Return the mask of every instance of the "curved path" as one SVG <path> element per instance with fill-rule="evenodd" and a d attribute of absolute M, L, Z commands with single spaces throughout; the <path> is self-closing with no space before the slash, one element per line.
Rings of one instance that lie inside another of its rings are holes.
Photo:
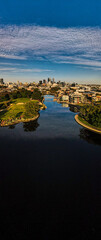
<path fill-rule="evenodd" d="M 97 129 L 89 126 L 83 123 L 78 119 L 78 115 L 75 115 L 75 118 L 76 122 L 85 128 L 91 131 L 96 133 L 101 134 L 101 130 L 97 130 Z"/>

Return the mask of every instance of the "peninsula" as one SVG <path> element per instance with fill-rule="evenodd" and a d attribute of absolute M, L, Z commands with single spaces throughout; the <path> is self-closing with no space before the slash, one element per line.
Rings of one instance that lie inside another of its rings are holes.
<path fill-rule="evenodd" d="M 85 128 L 91 131 L 96 133 L 101 134 L 101 103 L 100 105 L 98 104 L 94 104 L 94 103 L 90 105 L 86 105 L 80 108 L 80 112 L 77 116 L 76 114 L 75 117 L 76 122 Z"/>
<path fill-rule="evenodd" d="M 39 110 L 41 109 L 45 109 L 46 107 L 43 102 L 43 98 L 41 92 L 36 89 L 33 94 L 25 90 L 19 91 L 21 92 L 16 91 L 8 95 L 7 94 L 3 97 L 5 98 L 3 102 L 0 102 L 0 126 L 7 126 L 16 124 L 20 122 L 28 122 L 34 120 L 36 120 L 39 116 Z M 9 100 L 6 99 L 9 98 Z"/>

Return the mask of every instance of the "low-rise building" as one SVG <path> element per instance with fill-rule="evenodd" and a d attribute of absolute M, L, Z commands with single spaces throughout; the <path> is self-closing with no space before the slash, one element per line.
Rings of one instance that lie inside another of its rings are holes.
<path fill-rule="evenodd" d="M 68 101 L 69 103 L 69 96 L 67 95 L 62 95 L 61 98 L 62 101 Z"/>
<path fill-rule="evenodd" d="M 101 101 L 101 95 L 96 95 L 95 100 L 96 101 Z"/>
<path fill-rule="evenodd" d="M 80 103 L 84 103 L 85 96 L 83 94 L 76 92 L 75 92 L 69 95 L 69 102 L 72 103 L 79 104 Z"/>

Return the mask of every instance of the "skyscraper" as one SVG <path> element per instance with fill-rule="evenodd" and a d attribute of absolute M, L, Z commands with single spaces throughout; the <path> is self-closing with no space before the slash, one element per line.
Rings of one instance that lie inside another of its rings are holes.
<path fill-rule="evenodd" d="M 2 77 L 0 80 L 0 84 L 4 84 L 4 81 Z"/>

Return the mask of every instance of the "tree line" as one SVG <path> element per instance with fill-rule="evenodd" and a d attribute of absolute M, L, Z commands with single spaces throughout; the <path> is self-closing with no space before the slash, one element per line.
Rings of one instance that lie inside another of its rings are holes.
<path fill-rule="evenodd" d="M 80 117 L 86 121 L 90 124 L 96 127 L 97 127 L 101 128 L 101 105 L 93 104 L 89 105 L 87 105 L 83 106 L 80 110 Z"/>
<path fill-rule="evenodd" d="M 43 99 L 42 93 L 38 90 L 40 89 L 35 88 L 33 92 L 30 91 L 25 89 L 17 90 L 10 93 L 6 92 L 0 95 L 0 102 L 7 101 L 19 98 L 29 98 L 37 100 L 39 100 L 41 103 Z"/>

